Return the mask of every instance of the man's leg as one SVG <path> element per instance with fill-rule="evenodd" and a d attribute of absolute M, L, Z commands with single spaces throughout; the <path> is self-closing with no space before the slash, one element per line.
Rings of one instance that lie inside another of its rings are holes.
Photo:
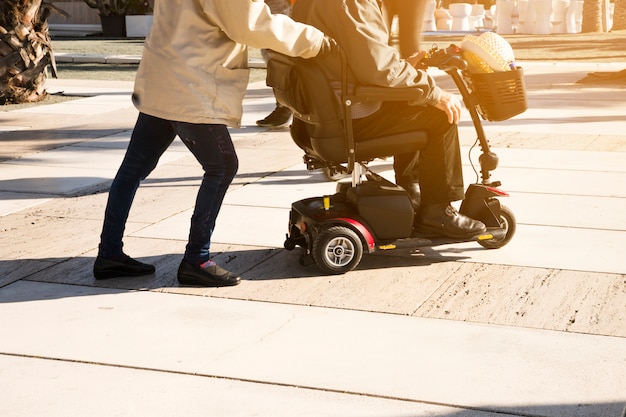
<path fill-rule="evenodd" d="M 448 122 L 445 113 L 431 106 L 409 106 L 404 103 L 385 103 L 380 110 L 371 116 L 355 121 L 355 136 L 360 139 L 419 130 L 426 131 L 428 135 L 428 144 L 420 152 L 418 164 L 413 163 L 409 155 L 399 155 L 394 165 L 397 178 L 409 178 L 413 181 L 419 180 L 421 202 L 416 220 L 429 231 L 457 238 L 463 238 L 483 232 L 486 228 L 483 224 L 460 214 L 451 208 L 449 202 L 464 199 L 464 188 L 457 126 Z M 403 185 L 409 191 L 416 184 Z"/>
<path fill-rule="evenodd" d="M 292 119 L 292 113 L 290 109 L 282 105 L 277 101 L 274 110 L 269 115 L 262 119 L 256 121 L 256 124 L 261 127 L 267 127 L 273 129 L 279 129 L 287 126 Z M 265 2 L 268 6 L 272 14 L 281 14 L 290 15 L 291 5 L 288 0 L 265 0 Z M 261 49 L 261 53 L 264 60 L 267 63 L 270 58 L 266 49 Z"/>
<path fill-rule="evenodd" d="M 455 125 L 448 123 L 445 113 L 431 106 L 409 106 L 405 103 L 389 102 L 383 104 L 380 110 L 374 114 L 363 119 L 355 120 L 354 129 L 356 140 L 364 139 L 413 131 L 425 131 L 428 135 L 428 142 L 425 148 L 420 151 L 418 164 L 414 160 L 417 155 L 409 154 L 397 155 L 394 160 L 394 169 L 397 181 L 406 184 L 419 181 L 423 194 L 422 199 L 424 204 L 430 204 L 460 200 L 464 197 L 464 190 L 457 129 Z"/>

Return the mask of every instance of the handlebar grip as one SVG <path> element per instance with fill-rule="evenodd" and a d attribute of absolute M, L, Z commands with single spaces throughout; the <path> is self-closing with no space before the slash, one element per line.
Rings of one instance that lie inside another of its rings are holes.
<path fill-rule="evenodd" d="M 447 68 L 453 67 L 459 70 L 466 70 L 467 68 L 467 63 L 462 57 L 458 56 L 451 56 L 445 63 Z"/>

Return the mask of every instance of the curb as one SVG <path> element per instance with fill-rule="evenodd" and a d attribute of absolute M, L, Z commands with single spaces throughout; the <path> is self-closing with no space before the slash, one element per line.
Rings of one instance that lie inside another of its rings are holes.
<path fill-rule="evenodd" d="M 93 54 L 81 54 L 57 52 L 53 54 L 57 63 L 72 63 L 81 64 L 85 63 L 104 64 L 131 64 L 138 65 L 141 60 L 141 55 L 115 55 Z M 261 59 L 249 59 L 249 68 L 262 69 L 266 69 L 266 63 Z"/>

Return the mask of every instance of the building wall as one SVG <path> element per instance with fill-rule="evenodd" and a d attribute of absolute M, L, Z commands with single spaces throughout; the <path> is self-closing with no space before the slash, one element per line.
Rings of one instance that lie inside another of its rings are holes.
<path fill-rule="evenodd" d="M 97 10 L 91 8 L 85 3 L 81 1 L 64 1 L 53 1 L 52 4 L 65 11 L 71 15 L 68 19 L 56 13 L 52 13 L 48 20 L 48 24 L 100 24 L 100 18 Z"/>

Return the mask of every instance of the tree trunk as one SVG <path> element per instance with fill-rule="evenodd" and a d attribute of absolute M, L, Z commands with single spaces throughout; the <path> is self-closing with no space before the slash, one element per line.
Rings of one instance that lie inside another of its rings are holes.
<path fill-rule="evenodd" d="M 615 0 L 614 6 L 613 19 L 612 31 L 621 30 L 626 30 L 626 0 Z"/>
<path fill-rule="evenodd" d="M 52 9 L 60 11 L 50 4 L 41 0 L 1 0 L 0 5 L 0 104 L 35 102 L 45 98 L 46 93 L 44 85 L 47 77 L 46 69 L 50 64 L 52 68 L 52 75 L 56 78 L 56 68 L 51 45 L 47 20 Z"/>
<path fill-rule="evenodd" d="M 602 21 L 603 13 L 603 0 L 584 0 L 583 5 L 583 13 L 582 28 L 581 32 L 587 33 L 590 32 L 603 32 L 603 25 Z"/>

